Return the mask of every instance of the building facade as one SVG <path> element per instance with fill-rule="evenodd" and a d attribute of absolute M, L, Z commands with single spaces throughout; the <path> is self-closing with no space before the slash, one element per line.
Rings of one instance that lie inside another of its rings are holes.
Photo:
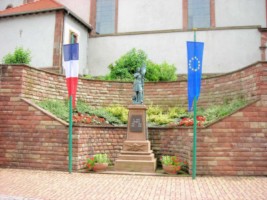
<path fill-rule="evenodd" d="M 223 73 L 239 69 L 256 61 L 265 59 L 265 54 L 261 57 L 267 41 L 261 41 L 263 33 L 259 31 L 259 27 L 266 27 L 266 0 L 167 0 L 163 1 L 159 0 L 108 0 L 113 3 L 113 28 L 108 29 L 105 25 L 105 18 L 101 18 L 101 2 L 108 2 L 105 0 L 95 0 L 91 6 L 91 25 L 95 28 L 91 35 L 89 49 L 90 60 L 89 65 L 92 74 L 101 74 L 107 72 L 107 66 L 126 52 L 133 48 L 142 49 L 147 53 L 149 58 L 156 62 L 161 62 L 166 61 L 175 65 L 179 74 L 187 73 L 187 60 L 186 41 L 194 39 L 192 28 L 198 28 L 197 35 L 197 41 L 203 41 L 205 44 L 204 50 L 203 67 L 203 73 Z M 108 9 L 104 7 L 103 10 Z M 93 68 L 97 66 L 100 68 Z"/>
<path fill-rule="evenodd" d="M 88 58 L 87 53 L 89 41 L 89 34 L 91 29 L 90 25 L 69 9 L 63 5 L 55 1 L 49 0 L 44 0 L 33 2 L 28 2 L 22 1 L 20 6 L 13 6 L 12 1 L 6 1 L 5 4 L 1 2 L 0 7 L 5 8 L 10 5 L 12 7 L 1 11 L 0 12 L 0 25 L 1 29 L 0 36 L 0 42 L 1 46 L 0 57 L 1 60 L 7 54 L 14 51 L 15 47 L 22 47 L 31 51 L 31 65 L 38 68 L 47 69 L 62 73 L 63 72 L 62 65 L 63 59 L 62 54 L 63 44 L 68 44 L 71 42 L 76 42 L 80 43 L 79 59 L 80 71 L 81 74 L 86 73 L 88 66 Z"/>
<path fill-rule="evenodd" d="M 73 13 L 75 24 L 71 21 L 73 18 L 64 20 L 63 43 L 68 42 L 67 36 L 71 31 L 85 50 L 86 53 L 80 58 L 83 60 L 81 74 L 104 75 L 108 72 L 108 65 L 112 63 L 122 55 L 133 48 L 144 50 L 152 61 L 160 63 L 165 61 L 176 66 L 178 75 L 187 73 L 187 60 L 186 41 L 193 40 L 194 36 L 193 28 L 197 28 L 196 34 L 197 41 L 205 42 L 203 62 L 203 73 L 223 73 L 237 70 L 257 61 L 266 60 L 266 43 L 267 39 L 266 26 L 266 15 L 267 5 L 266 0 L 157 0 L 92 0 L 88 1 L 84 0 L 73 1 L 69 0 L 58 0 L 56 1 L 65 7 L 65 18 L 70 10 Z M 24 23 L 21 22 L 15 18 L 2 20 L 0 11 L 0 25 L 2 30 L 3 20 L 6 26 L 9 26 L 10 32 L 17 26 L 22 26 L 27 21 L 31 24 L 28 19 L 28 16 L 23 17 Z M 35 48 L 32 65 L 38 67 L 54 65 L 51 60 L 44 59 L 41 63 L 39 53 Z M 10 36 L 11 43 L 4 45 L 6 50 L 0 52 L 0 59 L 6 52 L 10 52 L 19 41 L 26 43 L 25 39 L 21 39 L 19 34 L 21 29 L 17 29 L 17 40 L 12 40 Z M 0 2 L 0 10 L 5 8 L 13 2 L 17 2 L 15 6 L 37 3 L 39 1 L 30 0 L 18 1 L 5 0 Z M 80 24 L 80 20 L 93 28 L 88 37 L 83 31 L 78 28 Z M 47 49 L 46 55 L 51 57 L 54 53 Z M 46 44 L 53 47 L 53 42 L 47 40 Z M 47 19 L 48 23 L 55 24 L 52 19 Z M 31 47 L 33 44 L 21 44 L 26 47 Z M 0 41 L 2 47 L 3 41 Z"/>

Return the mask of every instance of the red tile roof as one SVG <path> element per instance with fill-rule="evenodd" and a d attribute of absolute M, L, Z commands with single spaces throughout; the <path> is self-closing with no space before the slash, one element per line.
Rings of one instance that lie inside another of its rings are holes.
<path fill-rule="evenodd" d="M 1 11 L 0 12 L 0 18 L 2 18 L 12 16 L 16 16 L 26 14 L 36 13 L 57 10 L 62 10 L 60 9 L 67 11 L 69 15 L 73 16 L 74 18 L 84 25 L 87 29 L 92 30 L 92 26 L 87 23 L 83 21 L 83 20 L 70 10 L 61 4 L 57 2 L 54 0 L 39 0 L 34 2 L 22 5 L 17 7 L 11 8 Z"/>
<path fill-rule="evenodd" d="M 38 1 L 26 4 L 16 7 L 11 8 L 1 11 L 0 12 L 0 17 L 7 16 L 19 15 L 24 14 L 34 13 L 46 11 L 62 9 L 65 9 L 65 7 L 59 3 L 53 0 L 40 0 Z"/>

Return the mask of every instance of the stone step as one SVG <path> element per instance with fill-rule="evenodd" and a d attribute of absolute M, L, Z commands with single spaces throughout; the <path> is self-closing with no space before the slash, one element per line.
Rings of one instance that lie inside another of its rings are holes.
<path fill-rule="evenodd" d="M 121 160 L 138 160 L 142 161 L 147 160 L 145 161 L 150 161 L 154 159 L 155 159 L 154 156 L 154 154 L 146 155 L 131 155 L 127 154 L 127 155 L 122 154 L 120 155 L 119 155 L 118 159 Z"/>
<path fill-rule="evenodd" d="M 136 155 L 149 155 L 153 153 L 153 152 L 154 151 L 150 150 L 146 152 L 136 151 L 122 151 L 119 153 L 123 154 Z"/>
<path fill-rule="evenodd" d="M 150 161 L 132 160 L 123 160 L 117 159 L 115 162 L 115 163 L 114 167 L 116 171 L 120 171 L 135 172 L 155 172 L 156 168 L 156 160 L 155 158 Z"/>

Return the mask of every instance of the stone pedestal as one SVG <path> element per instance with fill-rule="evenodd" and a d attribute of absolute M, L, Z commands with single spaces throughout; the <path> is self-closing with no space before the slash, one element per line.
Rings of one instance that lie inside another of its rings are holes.
<path fill-rule="evenodd" d="M 127 138 L 123 145 L 123 149 L 122 149 L 121 153 L 115 162 L 115 170 L 119 171 L 140 172 L 155 172 L 156 168 L 156 160 L 153 153 L 151 149 L 150 141 L 147 140 L 147 136 L 146 113 L 146 106 L 137 104 L 138 105 L 131 105 L 127 108 L 129 109 L 128 119 Z"/>

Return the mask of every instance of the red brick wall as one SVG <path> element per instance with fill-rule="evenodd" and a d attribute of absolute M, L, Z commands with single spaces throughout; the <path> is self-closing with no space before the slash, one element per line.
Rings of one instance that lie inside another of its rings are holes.
<path fill-rule="evenodd" d="M 197 173 L 213 175 L 267 175 L 267 72 L 267 63 L 262 62 L 231 74 L 203 80 L 200 104 L 206 105 L 212 102 L 217 103 L 222 102 L 224 96 L 228 98 L 241 94 L 250 99 L 259 99 L 257 101 L 226 118 L 205 128 L 198 128 Z M 26 66 L 1 66 L 2 74 L 0 78 L 0 167 L 14 167 L 67 170 L 68 162 L 68 127 L 64 124 L 33 105 L 21 99 L 23 97 L 39 100 L 45 98 L 57 98 L 62 99 L 67 97 L 64 77 L 30 68 Z M 82 168 L 86 155 L 103 152 L 108 154 L 114 162 L 122 147 L 122 143 L 126 137 L 126 127 L 97 127 L 75 126 L 73 136 L 73 160 L 74 169 Z M 191 166 L 192 154 L 192 128 L 149 128 L 149 137 L 155 154 L 157 158 L 165 154 L 176 154 L 187 160 Z M 93 105 L 107 105 L 112 100 L 126 104 L 131 93 L 131 83 L 106 82 L 79 80 L 79 95 L 83 97 Z M 147 83 L 145 89 L 147 98 L 156 102 L 186 101 L 186 82 L 172 82 L 170 83 Z"/>
<path fill-rule="evenodd" d="M 84 166 L 84 162 L 87 155 L 93 155 L 97 153 L 107 153 L 113 162 L 119 155 L 126 137 L 127 129 L 126 127 L 97 127 L 75 126 L 74 130 L 74 134 L 73 147 L 75 150 L 74 155 L 74 159 L 77 161 L 73 169 L 80 169 Z M 158 159 L 158 163 L 161 156 L 164 155 L 178 155 L 182 157 L 186 161 L 190 162 L 190 145 L 192 137 L 191 129 L 185 128 L 176 129 L 170 128 L 148 128 L 149 135 L 149 139 L 151 143 L 151 147 L 155 155 Z"/>
<path fill-rule="evenodd" d="M 14 67 L 4 67 L 2 70 L 3 76 L 1 77 L 0 92 L 0 166 L 25 168 L 54 169 L 67 170 L 68 163 L 67 158 L 68 153 L 67 132 L 66 126 L 38 109 L 37 109 L 21 99 L 21 95 L 23 78 L 22 75 L 24 70 L 24 66 L 17 66 L 14 71 Z"/>
<path fill-rule="evenodd" d="M 205 128 L 198 128 L 197 132 L 198 136 L 197 145 L 197 174 L 202 175 L 267 175 L 267 114 L 266 101 L 259 100 L 242 109 L 230 116 L 219 121 Z M 82 127 L 75 127 L 75 138 L 80 138 L 75 140 L 74 147 L 77 151 L 75 155 L 77 163 L 74 169 L 80 169 L 83 165 L 86 155 L 92 155 L 95 153 L 107 153 L 113 162 L 122 148 L 122 144 L 126 137 L 126 127 L 114 127 L 110 128 L 94 127 Z M 148 131 L 153 151 L 158 160 L 163 155 L 178 155 L 190 164 L 190 170 L 192 170 L 192 142 L 193 132 L 192 128 L 154 128 L 150 127 Z"/>
<path fill-rule="evenodd" d="M 207 106 L 216 103 L 221 103 L 226 99 L 242 95 L 249 99 L 255 99 L 260 95 L 259 86 L 261 84 L 260 75 L 263 69 L 267 67 L 267 62 L 259 62 L 247 67 L 242 70 L 212 78 L 203 79 L 201 95 L 199 101 L 199 106 Z M 103 81 L 79 79 L 79 81 L 77 97 L 86 101 L 93 106 L 105 106 L 111 104 L 120 104 L 126 106 L 130 104 L 133 93 L 132 88 L 132 83 L 126 82 Z M 23 74 L 22 96 L 31 99 L 39 100 L 47 98 L 53 98 L 62 99 L 67 98 L 67 92 L 64 76 L 46 72 L 25 66 L 21 66 Z M 186 106 L 187 102 L 187 81 L 174 81 L 176 82 L 145 83 L 145 102 L 148 106 L 152 101 L 155 105 L 168 106 L 179 105 Z M 15 70 L 18 66 L 14 66 L 9 68 Z"/>
<path fill-rule="evenodd" d="M 202 174 L 217 175 L 267 175 L 267 105 L 267 101 L 259 100 L 251 105 L 222 120 L 219 122 L 214 124 L 207 128 L 199 130 L 198 137 L 198 151 L 197 155 L 198 161 L 198 173 Z"/>
<path fill-rule="evenodd" d="M 80 169 L 84 167 L 84 162 L 87 155 L 91 156 L 97 153 L 107 153 L 111 159 L 112 162 L 117 158 L 122 148 L 123 142 L 126 138 L 126 127 L 97 127 L 75 126 L 73 132 L 74 132 L 73 141 L 74 154 L 73 155 L 75 160 L 76 160 L 75 164 L 74 169 Z"/>

